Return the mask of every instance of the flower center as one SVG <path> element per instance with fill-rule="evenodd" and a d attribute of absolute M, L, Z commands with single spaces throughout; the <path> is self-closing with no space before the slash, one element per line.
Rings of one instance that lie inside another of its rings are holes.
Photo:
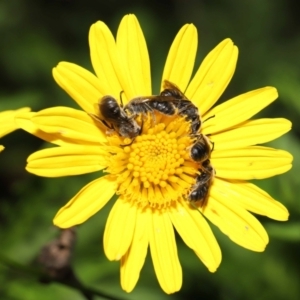
<path fill-rule="evenodd" d="M 144 206 L 146 205 L 164 207 L 181 198 L 186 196 L 191 187 L 195 182 L 195 177 L 199 172 L 196 163 L 191 160 L 188 149 L 192 145 L 193 140 L 190 136 L 190 123 L 177 116 L 173 117 L 169 117 L 156 114 L 155 118 L 149 116 L 144 125 L 142 134 L 135 139 L 130 145 L 130 139 L 124 139 L 120 144 L 129 144 L 129 145 L 117 148 L 112 156 L 107 171 L 116 177 L 118 184 L 117 194 L 121 195 L 124 199 L 137 202 Z M 112 137 L 108 137 L 111 145 L 116 144 L 116 135 Z"/>

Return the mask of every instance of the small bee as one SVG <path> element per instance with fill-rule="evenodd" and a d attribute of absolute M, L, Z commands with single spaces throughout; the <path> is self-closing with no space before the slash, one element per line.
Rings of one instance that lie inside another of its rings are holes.
<path fill-rule="evenodd" d="M 190 202 L 194 202 L 199 201 L 201 207 L 205 207 L 208 201 L 208 195 L 215 173 L 215 171 L 211 164 L 209 159 L 208 159 L 203 162 L 202 167 L 200 170 L 201 173 L 196 177 L 196 182 L 193 186 L 187 198 Z"/>
<path fill-rule="evenodd" d="M 163 85 L 164 89 L 161 93 L 160 95 L 162 96 L 169 97 L 173 97 L 173 103 L 178 110 L 178 114 L 182 116 L 184 116 L 187 121 L 191 121 L 191 132 L 192 134 L 196 134 L 199 130 L 201 126 L 201 121 L 198 109 L 180 90 L 176 85 L 172 83 L 167 80 L 164 80 L 164 84 Z"/>
<path fill-rule="evenodd" d="M 137 97 L 133 99 L 126 105 L 125 104 L 124 110 L 132 116 L 136 116 L 140 114 L 147 114 L 148 112 L 152 114 L 153 115 L 154 110 L 166 115 L 174 115 L 176 112 L 176 108 L 174 104 L 173 103 L 173 97 L 167 97 L 158 95 L 155 95 L 151 96 L 147 96 Z"/>
<path fill-rule="evenodd" d="M 131 139 L 136 137 L 141 133 L 142 129 L 133 117 L 134 116 L 128 116 L 125 112 L 122 106 L 120 106 L 116 99 L 111 96 L 105 96 L 100 99 L 99 104 L 98 103 L 100 113 L 100 117 L 92 114 L 90 115 L 98 121 L 99 121 L 106 126 L 109 130 L 113 130 L 117 132 L 120 136 L 125 137 L 131 138 Z"/>
<path fill-rule="evenodd" d="M 211 143 L 206 136 L 202 134 L 200 134 L 196 135 L 197 138 L 190 150 L 190 157 L 196 162 L 201 163 L 209 159 L 210 155 L 213 150 L 213 147 L 211 150 L 210 143 Z M 214 145 L 213 142 L 212 145 Z"/>
<path fill-rule="evenodd" d="M 163 85 L 164 89 L 159 95 L 138 97 L 131 100 L 124 108 L 124 110 L 134 117 L 139 114 L 146 114 L 149 112 L 153 114 L 154 110 L 166 115 L 173 115 L 177 112 L 180 116 L 184 116 L 187 121 L 191 121 L 191 128 L 192 134 L 196 134 L 200 128 L 201 124 L 200 116 L 197 107 L 180 91 L 178 87 L 169 81 L 165 80 Z"/>

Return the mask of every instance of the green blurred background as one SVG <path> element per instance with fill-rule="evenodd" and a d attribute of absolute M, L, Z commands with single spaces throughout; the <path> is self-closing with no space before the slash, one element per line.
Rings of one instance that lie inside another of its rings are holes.
<path fill-rule="evenodd" d="M 239 48 L 240 55 L 236 72 L 231 84 L 222 97 L 221 101 L 250 90 L 269 85 L 274 86 L 279 90 L 279 99 L 263 111 L 260 116 L 289 118 L 293 123 L 293 130 L 285 136 L 271 143 L 272 146 L 291 151 L 295 158 L 292 170 L 286 174 L 266 180 L 255 182 L 287 207 L 290 212 L 290 221 L 281 223 L 262 217 L 258 217 L 269 233 L 270 242 L 265 252 L 261 253 L 252 252 L 235 245 L 214 226 L 213 230 L 222 248 L 223 260 L 217 272 L 212 275 L 178 237 L 179 255 L 183 270 L 183 286 L 180 292 L 166 296 L 159 287 L 149 254 L 135 290 L 130 295 L 121 290 L 119 280 L 119 262 L 108 262 L 103 252 L 102 240 L 105 222 L 112 203 L 76 230 L 78 238 L 73 263 L 74 269 L 83 283 L 123 299 L 258 299 L 300 299 L 300 251 L 299 166 L 300 102 L 300 35 L 299 2 L 292 0 L 249 0 L 243 1 L 225 0 L 221 1 L 211 0 L 200 1 L 192 0 L 113 1 L 45 0 L 11 0 L 0 2 L 0 68 L 1 72 L 0 89 L 0 111 L 28 106 L 35 110 L 60 105 L 77 107 L 75 103 L 57 86 L 52 77 L 51 70 L 59 61 L 71 61 L 91 70 L 87 38 L 90 25 L 98 20 L 104 21 L 115 34 L 121 19 L 126 13 L 133 13 L 137 15 L 146 37 L 151 59 L 154 93 L 158 92 L 162 69 L 170 45 L 180 27 L 186 23 L 194 23 L 198 29 L 200 44 L 196 66 L 214 46 L 225 38 L 230 37 Z M 27 155 L 45 146 L 42 141 L 20 130 L 1 139 L 6 148 L 0 155 L 1 176 L 0 205 L 0 253 L 27 266 L 31 263 L 43 245 L 57 236 L 58 232 L 52 225 L 52 219 L 58 209 L 88 182 L 100 174 L 94 174 L 65 178 L 40 178 L 24 171 Z M 85 299 L 77 291 L 58 284 L 43 285 L 33 276 L 9 269 L 0 263 L 0 299 L 27 300 L 44 299 Z"/>

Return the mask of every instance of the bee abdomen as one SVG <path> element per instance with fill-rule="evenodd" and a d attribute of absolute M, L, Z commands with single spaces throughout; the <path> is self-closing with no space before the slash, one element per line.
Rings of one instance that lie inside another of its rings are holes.
<path fill-rule="evenodd" d="M 188 196 L 188 200 L 190 201 L 194 201 L 194 202 L 202 200 L 205 198 L 206 198 L 209 188 L 209 186 L 207 185 L 197 185 L 190 193 Z"/>
<path fill-rule="evenodd" d="M 169 101 L 154 100 L 147 103 L 152 109 L 156 110 L 161 113 L 167 115 L 174 115 L 176 111 L 175 107 L 173 103 Z"/>
<path fill-rule="evenodd" d="M 200 162 L 205 160 L 208 158 L 210 149 L 208 145 L 206 143 L 202 143 L 196 142 L 192 147 L 190 151 L 190 157 L 196 162 Z"/>
<path fill-rule="evenodd" d="M 184 116 L 187 121 L 191 121 L 191 128 L 192 134 L 196 134 L 200 128 L 201 126 L 201 120 L 199 115 L 198 108 L 194 106 L 191 102 L 187 103 L 184 103 L 184 105 L 181 104 L 181 107 L 177 107 L 179 108 L 179 115 Z"/>

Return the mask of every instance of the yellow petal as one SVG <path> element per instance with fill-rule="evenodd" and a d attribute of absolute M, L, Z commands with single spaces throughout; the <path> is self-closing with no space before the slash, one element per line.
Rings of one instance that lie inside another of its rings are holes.
<path fill-rule="evenodd" d="M 197 72 L 193 78 L 186 92 L 186 96 L 194 102 L 199 108 L 202 115 L 206 113 L 220 97 L 229 83 L 234 73 L 237 61 L 238 54 L 238 50 L 237 48 L 230 39 L 225 39 L 208 54 L 201 64 Z"/>
<path fill-rule="evenodd" d="M 135 286 L 139 278 L 140 272 L 144 263 L 146 257 L 149 240 L 148 228 L 151 223 L 151 210 L 138 208 L 138 212 L 136 218 L 136 224 L 135 228 L 132 242 L 130 247 L 126 254 L 122 257 L 121 264 L 121 285 L 123 289 L 127 292 L 131 292 Z"/>
<path fill-rule="evenodd" d="M 203 132 L 205 131 L 206 134 L 212 134 L 226 129 L 234 126 L 243 122 L 247 120 L 267 106 L 272 102 L 278 97 L 277 90 L 272 87 L 267 87 L 259 89 L 238 96 L 219 105 L 214 108 L 207 113 L 203 118 L 204 121 L 203 126 Z"/>
<path fill-rule="evenodd" d="M 182 271 L 178 257 L 176 244 L 174 232 L 169 216 L 166 212 L 160 212 L 153 210 L 152 215 L 152 223 L 149 227 L 150 248 L 152 260 L 154 265 L 155 272 L 161 287 L 167 294 L 173 293 L 177 291 L 181 288 L 182 282 Z"/>
<path fill-rule="evenodd" d="M 0 112 L 0 120 L 1 124 L 0 129 L 0 137 L 4 137 L 3 136 L 8 134 L 17 129 L 18 129 L 18 125 L 15 121 L 14 119 L 17 114 L 21 113 L 25 113 L 30 111 L 30 108 L 23 108 L 16 110 L 12 110 Z"/>
<path fill-rule="evenodd" d="M 114 96 L 115 98 L 119 98 L 120 92 L 124 90 L 125 95 L 123 96 L 126 98 L 128 92 L 122 85 L 122 79 L 126 78 L 127 72 L 125 65 L 122 61 L 113 36 L 106 24 L 100 21 L 99 21 L 91 26 L 89 34 L 89 38 L 90 52 L 92 64 L 99 81 L 103 95 L 107 95 L 108 94 Z"/>
<path fill-rule="evenodd" d="M 209 138 L 214 144 L 214 150 L 224 150 L 228 149 L 241 148 L 257 144 L 265 143 L 275 139 L 287 132 L 291 129 L 291 122 L 285 119 L 279 118 L 275 118 L 273 119 L 266 119 L 250 120 L 243 123 L 227 131 L 226 131 L 211 135 Z"/>
<path fill-rule="evenodd" d="M 196 252 L 197 255 L 206 266 L 210 272 L 215 272 L 219 265 L 221 261 L 221 251 L 217 242 L 208 224 L 199 211 L 193 209 L 186 204 L 185 201 L 181 201 L 176 207 L 171 207 L 169 215 L 172 222 L 174 226 L 182 238 L 185 244 L 189 247 Z"/>
<path fill-rule="evenodd" d="M 152 94 L 151 89 L 151 85 L 150 62 L 146 42 L 141 28 L 137 19 L 134 15 L 130 14 L 123 17 L 118 30 L 117 37 L 117 45 L 122 61 L 126 67 L 128 71 L 128 75 L 126 78 L 126 82 L 122 83 L 123 87 L 128 84 L 130 88 L 125 89 L 131 92 L 128 95 L 129 99 L 134 97 L 143 95 L 143 96 Z"/>
<path fill-rule="evenodd" d="M 85 112 L 70 108 L 66 107 L 55 107 L 40 111 L 33 116 L 32 120 L 38 128 L 45 132 L 50 133 L 57 135 L 61 135 L 64 140 L 68 140 L 73 141 L 74 144 L 98 144 L 103 143 L 107 141 L 106 136 L 96 125 L 94 120 Z"/>
<path fill-rule="evenodd" d="M 1 144 L 0 147 L 0 152 L 4 150 L 4 148 Z"/>
<path fill-rule="evenodd" d="M 106 224 L 103 241 L 104 245 L 104 251 L 106 255 L 109 260 L 120 260 L 123 255 L 127 252 L 132 242 L 134 232 L 136 225 L 137 205 L 128 202 L 121 199 L 118 199 L 111 210 Z"/>
<path fill-rule="evenodd" d="M 78 192 L 65 206 L 60 209 L 54 218 L 53 223 L 57 226 L 61 228 L 68 228 L 80 224 L 84 222 L 100 210 L 111 198 L 114 194 L 116 190 L 116 184 L 114 180 L 110 180 L 108 176 L 104 176 L 91 182 Z"/>
<path fill-rule="evenodd" d="M 52 134 L 51 134 L 44 132 L 37 127 L 31 120 L 36 114 L 35 112 L 23 112 L 25 113 L 20 113 L 16 115 L 15 120 L 19 127 L 20 128 L 46 141 L 59 145 L 67 145 L 74 144 L 74 140 L 65 139 L 62 137 L 60 133 Z"/>
<path fill-rule="evenodd" d="M 180 30 L 176 36 L 173 42 L 169 51 L 163 73 L 162 81 L 167 80 L 175 84 L 183 91 L 185 91 L 191 76 L 193 70 L 196 53 L 197 49 L 198 39 L 197 34 L 197 30 L 193 24 L 185 24 Z"/>
<path fill-rule="evenodd" d="M 41 150 L 29 155 L 26 170 L 37 175 L 47 177 L 58 177 L 63 176 L 83 174 L 104 169 L 107 165 L 106 157 L 108 155 L 105 150 L 98 146 L 87 146 L 74 145 L 70 146 L 55 147 Z"/>
<path fill-rule="evenodd" d="M 260 179 L 271 177 L 286 172 L 291 168 L 292 156 L 289 152 L 282 150 L 258 146 L 253 146 L 242 149 L 238 149 L 214 151 L 212 153 L 211 160 L 216 172 L 216 176 L 220 178 L 241 180 Z"/>
<path fill-rule="evenodd" d="M 250 250 L 259 252 L 264 250 L 268 242 L 268 236 L 265 230 L 255 217 L 242 208 L 231 203 L 228 199 L 224 198 L 222 193 L 220 193 L 212 187 L 210 193 L 210 198 L 204 211 L 204 215 L 235 243 Z"/>
<path fill-rule="evenodd" d="M 70 63 L 64 62 L 60 62 L 57 67 L 53 68 L 53 76 L 58 85 L 68 93 L 77 103 L 80 107 L 88 113 L 98 113 L 95 109 L 94 103 L 98 103 L 100 98 L 104 95 L 103 91 L 104 91 L 103 85 L 97 78 L 97 77 L 85 69 L 77 65 Z"/>
<path fill-rule="evenodd" d="M 275 200 L 268 194 L 264 191 L 253 184 L 248 182 L 238 181 L 227 181 L 216 178 L 213 184 L 215 192 L 222 196 L 224 200 L 222 201 L 228 201 L 228 203 L 232 203 L 233 206 L 237 205 L 247 210 L 257 214 L 264 215 L 268 217 L 279 221 L 283 221 L 287 220 L 289 215 L 287 210 L 282 204 Z"/>

